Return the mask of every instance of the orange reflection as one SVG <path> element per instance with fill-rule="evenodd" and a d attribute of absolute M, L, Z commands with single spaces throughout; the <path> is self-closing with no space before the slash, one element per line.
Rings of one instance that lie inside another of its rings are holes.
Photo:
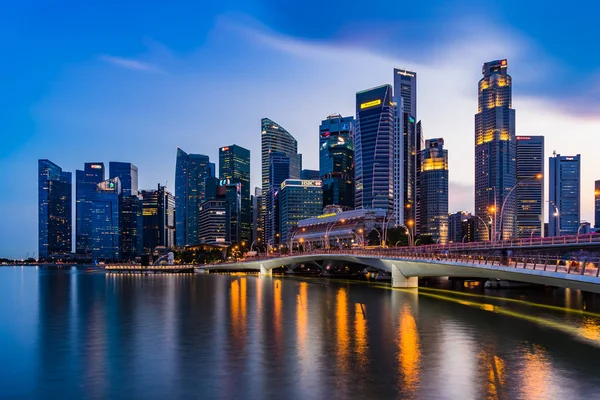
<path fill-rule="evenodd" d="M 274 280 L 274 323 L 276 340 L 279 340 L 281 338 L 282 320 L 282 305 L 281 280 Z"/>
<path fill-rule="evenodd" d="M 345 288 L 340 288 L 336 296 L 336 328 L 337 350 L 339 368 L 344 372 L 348 366 L 349 346 L 350 339 L 348 329 L 347 300 L 347 293 Z"/>
<path fill-rule="evenodd" d="M 398 346 L 399 348 L 398 357 L 402 387 L 405 394 L 410 397 L 415 396 L 419 386 L 420 360 L 420 355 L 419 337 L 416 322 L 409 305 L 404 305 L 400 315 L 400 319 L 398 331 Z"/>
<path fill-rule="evenodd" d="M 246 292 L 246 278 L 232 280 L 231 285 L 230 294 L 231 312 L 232 336 L 241 341 L 245 335 L 244 334 L 246 322 L 246 304 L 247 299 Z"/>
<path fill-rule="evenodd" d="M 598 320 L 594 318 L 584 317 L 582 319 L 582 324 L 580 328 L 580 334 L 587 339 L 596 341 L 600 341 L 600 325 Z"/>
<path fill-rule="evenodd" d="M 355 303 L 355 338 L 355 351 L 357 355 L 358 363 L 361 367 L 365 368 L 368 361 L 367 350 L 368 350 L 367 341 L 367 329 L 366 310 L 366 306 L 362 304 Z"/>
<path fill-rule="evenodd" d="M 522 380 L 521 390 L 523 397 L 528 399 L 535 398 L 552 398 L 553 394 L 548 384 L 552 379 L 548 358 L 545 349 L 539 345 L 533 344 L 532 346 L 523 349 L 521 358 L 523 365 L 523 370 L 521 374 Z"/>
<path fill-rule="evenodd" d="M 493 354 L 492 349 L 484 349 L 478 354 L 478 358 L 480 361 L 480 373 L 483 374 L 485 385 L 484 391 L 485 391 L 486 398 L 491 399 L 505 398 L 501 395 L 505 381 L 505 368 L 503 359 Z"/>
<path fill-rule="evenodd" d="M 305 282 L 300 282 L 300 292 L 297 297 L 297 333 L 298 339 L 299 355 L 301 359 L 306 359 L 306 344 L 308 323 L 307 306 L 307 292 L 308 284 Z"/>

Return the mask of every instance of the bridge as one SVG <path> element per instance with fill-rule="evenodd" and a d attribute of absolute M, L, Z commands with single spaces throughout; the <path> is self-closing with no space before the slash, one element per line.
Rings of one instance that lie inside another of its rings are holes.
<path fill-rule="evenodd" d="M 234 261 L 199 266 L 196 270 L 213 271 L 223 270 L 236 271 L 258 271 L 262 274 L 271 275 L 273 268 L 284 267 L 292 268 L 297 265 L 309 263 L 319 265 L 318 262 L 339 261 L 354 263 L 374 268 L 391 274 L 393 287 L 412 288 L 418 287 L 418 277 L 457 277 L 506 280 L 576 289 L 600 294 L 600 259 L 590 257 L 578 259 L 573 258 L 569 259 L 538 255 L 512 257 L 484 254 L 460 254 L 448 252 L 418 252 L 413 248 L 377 248 L 375 249 L 324 249 L 283 255 L 255 257 Z"/>

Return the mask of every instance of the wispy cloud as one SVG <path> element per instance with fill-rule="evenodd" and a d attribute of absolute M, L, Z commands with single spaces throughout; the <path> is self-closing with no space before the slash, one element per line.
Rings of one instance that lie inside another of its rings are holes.
<path fill-rule="evenodd" d="M 98 57 L 103 61 L 116 66 L 127 69 L 137 71 L 152 73 L 157 73 L 162 71 L 159 67 L 153 64 L 137 60 L 119 57 L 114 56 L 110 55 L 102 55 Z"/>

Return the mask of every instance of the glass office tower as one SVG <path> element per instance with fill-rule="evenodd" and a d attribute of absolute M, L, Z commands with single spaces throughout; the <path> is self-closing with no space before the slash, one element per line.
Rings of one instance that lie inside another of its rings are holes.
<path fill-rule="evenodd" d="M 517 209 L 516 213 L 517 217 L 517 237 L 521 238 L 536 237 L 541 237 L 543 234 L 544 212 L 544 180 L 536 177 L 544 174 L 544 136 L 516 136 L 516 161 L 517 179 L 518 185 L 515 191 Z"/>
<path fill-rule="evenodd" d="M 376 208 L 385 210 L 390 214 L 393 209 L 393 167 L 394 155 L 393 151 L 394 143 L 394 105 L 392 101 L 392 88 L 390 84 L 377 87 L 356 93 L 356 110 L 355 157 L 355 207 L 359 209 L 363 208 L 370 209 Z"/>
<path fill-rule="evenodd" d="M 97 185 L 96 192 L 92 202 L 92 256 L 95 261 L 118 261 L 120 258 L 120 213 L 121 193 L 120 182 L 118 178 L 113 178 L 101 182 Z"/>
<path fill-rule="evenodd" d="M 177 151 L 176 174 L 175 179 L 176 230 L 177 246 L 194 245 L 199 243 L 199 208 L 204 200 L 204 180 L 208 177 L 214 176 L 214 164 L 210 162 L 209 157 L 205 155 L 193 154 L 189 154 L 178 148 Z"/>
<path fill-rule="evenodd" d="M 252 222 L 251 207 L 250 184 L 250 151 L 242 147 L 235 145 L 223 147 L 219 149 L 219 175 L 220 179 L 228 179 L 230 183 L 241 183 L 241 200 L 240 229 L 240 241 L 246 241 L 249 245 L 252 235 Z"/>
<path fill-rule="evenodd" d="M 120 233 L 119 237 L 120 243 L 120 259 L 124 261 L 133 261 L 138 257 L 142 255 L 143 245 L 143 232 L 142 201 L 138 195 L 130 195 L 128 196 L 121 196 L 121 200 L 119 220 L 120 226 Z"/>
<path fill-rule="evenodd" d="M 433 239 L 434 243 L 446 244 L 448 240 L 448 151 L 444 149 L 444 140 L 441 138 L 425 140 L 425 147 L 422 151 L 421 158 L 421 196 L 420 234 L 429 236 Z"/>
<path fill-rule="evenodd" d="M 549 236 L 573 235 L 578 234 L 580 223 L 580 163 L 581 159 L 580 155 L 572 156 L 564 156 L 554 153 L 549 160 L 549 227 L 548 232 Z"/>
<path fill-rule="evenodd" d="M 338 114 L 332 114 L 322 121 L 319 130 L 319 154 L 320 168 L 317 178 L 306 175 L 301 178 L 307 180 L 315 180 L 320 179 L 323 183 L 323 205 L 338 205 L 344 210 L 354 210 L 354 126 L 355 122 L 354 117 L 343 117 Z"/>
<path fill-rule="evenodd" d="M 94 163 L 84 163 L 84 170 L 76 170 L 76 253 L 82 255 L 88 255 L 91 259 L 92 249 L 92 202 L 96 194 L 97 185 L 101 182 L 105 180 L 105 168 L 103 163 L 98 162 Z"/>
<path fill-rule="evenodd" d="M 57 165 L 46 159 L 40 159 L 38 163 L 38 227 L 39 245 L 38 254 L 40 260 L 49 260 L 70 256 L 72 249 L 72 239 L 71 235 L 72 229 L 72 173 L 64 171 Z"/>
<path fill-rule="evenodd" d="M 475 118 L 475 215 L 481 218 L 478 228 L 479 240 L 484 240 L 486 236 L 486 227 L 482 221 L 487 221 L 491 218 L 494 224 L 492 231 L 492 239 L 510 239 L 516 235 L 516 196 L 509 194 L 517 182 L 516 173 L 516 156 L 515 111 L 512 107 L 512 81 L 511 76 L 507 74 L 507 59 L 485 62 L 482 71 L 483 77 L 478 84 L 478 111 Z M 504 203 L 504 209 L 501 216 L 501 209 Z"/>
<path fill-rule="evenodd" d="M 322 214 L 323 206 L 323 197 L 322 182 L 319 180 L 303 180 L 287 179 L 282 183 L 279 194 L 279 218 L 280 244 L 290 245 L 292 230 L 297 227 L 299 220 L 318 216 Z"/>
<path fill-rule="evenodd" d="M 118 177 L 121 183 L 122 196 L 138 196 L 138 168 L 131 163 L 121 162 L 109 162 L 109 178 L 112 179 Z"/>

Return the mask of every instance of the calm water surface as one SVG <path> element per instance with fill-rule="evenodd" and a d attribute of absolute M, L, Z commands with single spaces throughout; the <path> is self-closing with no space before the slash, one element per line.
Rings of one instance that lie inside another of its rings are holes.
<path fill-rule="evenodd" d="M 10 267 L 0 269 L 0 398 L 30 399 L 111 398 L 136 399 L 204 398 L 209 399 L 339 399 L 420 398 L 431 399 L 557 399 L 600 398 L 600 313 L 597 297 L 561 290 L 495 292 L 471 291 L 456 293 L 437 288 L 403 291 L 359 283 L 313 279 L 218 275 L 182 275 L 124 276 L 74 270 L 54 271 Z M 552 305 L 556 308 L 534 306 L 533 302 Z M 585 312 L 564 310 L 565 304 Z M 484 295 L 507 295 L 505 300 Z"/>

